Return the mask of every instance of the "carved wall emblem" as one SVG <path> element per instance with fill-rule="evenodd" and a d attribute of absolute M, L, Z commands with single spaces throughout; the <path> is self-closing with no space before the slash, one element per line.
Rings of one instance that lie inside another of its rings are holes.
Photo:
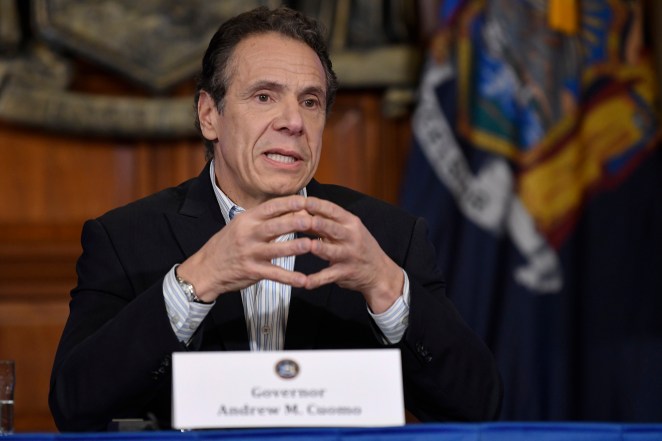
<path fill-rule="evenodd" d="M 0 0 L 0 10 L 6 19 L 0 18 L 0 106 L 0 119 L 20 124 L 88 135 L 159 137 L 187 136 L 194 133 L 192 98 L 139 98 L 102 96 L 68 91 L 74 66 L 70 58 L 71 54 L 97 63 L 137 83 L 154 94 L 162 96 L 169 88 L 195 75 L 209 40 L 220 24 L 231 16 L 259 5 L 277 6 L 281 1 L 269 0 L 178 1 L 171 0 L 31 0 L 30 10 L 35 38 L 26 51 L 17 52 L 19 40 L 15 33 L 1 32 L 5 29 L 15 30 L 17 25 L 10 20 L 17 19 L 16 1 Z"/>
<path fill-rule="evenodd" d="M 182 80 L 189 78 L 196 73 L 201 59 L 211 37 L 221 23 L 242 11 L 267 2 L 244 0 L 205 1 L 197 0 L 90 0 L 86 1 L 64 0 L 33 0 L 33 11 L 37 33 L 53 46 L 70 50 L 106 66 L 156 92 L 161 92 Z"/>
<path fill-rule="evenodd" d="M 416 84 L 420 62 L 419 52 L 411 43 L 411 26 L 405 26 L 405 17 L 410 17 L 413 3 L 408 0 L 300 0 L 296 1 L 264 0 L 30 0 L 0 0 L 0 121 L 89 136 L 173 138 L 195 135 L 192 97 L 172 97 L 171 89 L 196 74 L 210 38 L 224 20 L 261 4 L 271 8 L 286 4 L 318 19 L 326 25 L 334 67 L 344 87 L 405 87 Z M 103 71 L 115 73 L 138 85 L 145 93 L 137 97 L 95 95 L 72 88 L 81 61 L 98 65 Z M 25 23 L 31 23 L 32 29 L 25 29 Z"/>

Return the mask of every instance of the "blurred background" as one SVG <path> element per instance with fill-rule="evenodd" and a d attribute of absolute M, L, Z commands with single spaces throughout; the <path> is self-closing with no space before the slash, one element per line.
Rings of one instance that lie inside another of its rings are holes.
<path fill-rule="evenodd" d="M 260 1 L 0 0 L 0 359 L 15 359 L 17 375 L 15 423 L 17 432 L 56 430 L 46 406 L 50 368 L 67 313 L 83 221 L 198 174 L 204 166 L 204 150 L 193 126 L 193 80 L 210 37 L 225 19 L 253 6 L 285 4 L 318 18 L 325 25 L 333 62 L 341 87 L 326 129 L 318 180 L 348 186 L 401 206 L 427 219 L 450 295 L 467 321 L 495 353 L 506 388 L 501 420 L 662 422 L 662 155 L 660 151 L 659 94 L 662 53 L 662 2 L 651 0 L 338 0 Z"/>

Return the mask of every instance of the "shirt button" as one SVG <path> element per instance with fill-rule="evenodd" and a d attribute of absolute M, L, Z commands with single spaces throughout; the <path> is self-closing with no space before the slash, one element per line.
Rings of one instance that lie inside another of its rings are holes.
<path fill-rule="evenodd" d="M 268 334 L 272 331 L 271 330 L 270 326 L 266 325 L 265 324 L 262 328 L 262 333 L 264 334 Z"/>

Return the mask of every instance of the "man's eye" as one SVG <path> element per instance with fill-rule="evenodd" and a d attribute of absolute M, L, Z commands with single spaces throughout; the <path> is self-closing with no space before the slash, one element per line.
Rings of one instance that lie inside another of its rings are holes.
<path fill-rule="evenodd" d="M 269 100 L 269 96 L 266 94 L 258 94 L 257 97 L 258 101 L 263 102 L 268 102 Z"/>
<path fill-rule="evenodd" d="M 307 99 L 303 101 L 304 106 L 308 108 L 314 108 L 318 105 L 318 101 L 314 99 Z"/>

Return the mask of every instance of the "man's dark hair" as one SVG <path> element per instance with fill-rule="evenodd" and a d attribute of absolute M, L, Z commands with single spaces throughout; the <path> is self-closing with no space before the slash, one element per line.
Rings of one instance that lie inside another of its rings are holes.
<path fill-rule="evenodd" d="M 261 7 L 242 13 L 230 19 L 221 25 L 212 38 L 202 61 L 202 70 L 198 78 L 195 95 L 195 126 L 200 132 L 200 124 L 197 107 L 201 91 L 207 92 L 213 99 L 219 111 L 223 111 L 224 99 L 232 75 L 230 63 L 235 47 L 247 37 L 271 32 L 275 32 L 302 42 L 315 51 L 319 58 L 325 71 L 326 81 L 326 112 L 328 116 L 333 103 L 338 86 L 337 79 L 332 67 L 322 29 L 317 21 L 299 12 L 286 7 L 280 7 L 271 11 L 266 7 Z M 213 156 L 213 145 L 211 141 L 204 139 L 206 156 L 210 160 Z"/>

